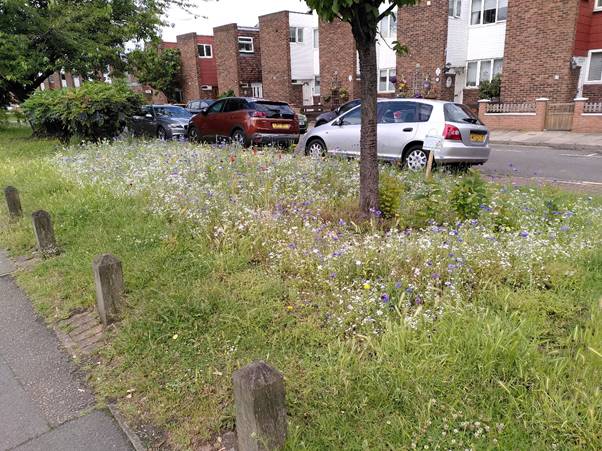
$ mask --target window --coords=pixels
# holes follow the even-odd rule
[[[66,74],[63,72],[60,73],[61,83],[62,87],[66,88],[68,86],[66,78]]]
[[[254,53],[254,45],[253,38],[251,37],[242,37],[242,36],[238,38],[239,48],[239,52],[244,53]]]
[[[315,96],[319,96],[320,94],[320,76],[317,76],[317,74],[314,78],[314,94]]]
[[[341,118],[341,125],[361,125],[361,107],[358,107]]]
[[[495,75],[502,74],[503,63],[503,59],[486,59],[488,60],[472,61],[468,62],[466,73],[466,87],[478,87],[482,81],[491,81]]]
[[[595,4],[594,5],[594,11],[602,11],[602,0],[596,0]]]
[[[588,72],[587,82],[602,82],[602,50],[595,51],[591,51],[588,63]]]
[[[467,106],[461,104],[449,103],[444,104],[444,115],[445,121],[449,122],[462,123],[467,123],[480,124],[477,117],[475,115]]]
[[[249,109],[249,106],[246,100],[239,98],[231,98],[233,99],[228,99],[228,100],[224,109],[223,112],[232,112],[239,111],[247,109]]]
[[[472,0],[471,5],[471,25],[490,24],[506,20],[507,18],[508,0]]]
[[[263,98],[262,83],[251,83],[252,96],[256,98]]]
[[[459,18],[461,15],[461,10],[462,0],[449,0],[449,3],[448,16],[451,17]]]
[[[207,109],[207,112],[210,113],[220,113],[225,103],[225,100],[221,100],[216,102]]]
[[[394,84],[392,80],[396,75],[396,69],[383,69],[379,71],[379,77],[378,92],[384,93],[391,92],[395,92],[395,88]]]
[[[289,41],[292,43],[302,43],[303,41],[303,28],[295,27],[290,27],[289,30]]]
[[[315,28],[317,29],[313,29],[313,48],[315,49],[319,49],[319,29]]]
[[[197,45],[198,52],[198,56],[202,58],[212,58],[212,46],[209,44],[201,44]]]
[[[383,38],[393,38],[397,36],[397,19],[395,13],[391,13],[385,17],[380,21],[379,26],[379,31]]]

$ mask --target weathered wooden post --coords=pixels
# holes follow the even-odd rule
[[[21,204],[18,190],[11,186],[7,186],[4,191],[7,205],[10,216],[14,218],[22,217],[23,216]]]
[[[233,378],[236,413],[236,429],[238,441],[238,451],[269,451],[283,449],[287,433],[287,426],[284,379],[281,373],[262,361],[256,361],[234,373]]]
[[[110,254],[104,254],[96,257],[93,262],[93,271],[95,280],[97,309],[101,321],[105,327],[117,320],[122,301],[124,289],[122,266],[121,260]]]
[[[59,251],[56,242],[53,228],[50,215],[49,213],[43,210],[38,210],[32,214],[32,221],[37,242],[38,250],[44,255],[58,255]]]

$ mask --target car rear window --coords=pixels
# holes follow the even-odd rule
[[[284,103],[276,102],[262,102],[258,101],[256,102],[251,102],[250,107],[255,110],[266,113],[268,118],[281,118],[292,119],[295,114],[288,104]]]
[[[451,103],[445,103],[444,108],[445,122],[466,123],[477,124],[481,124],[477,116],[466,106],[461,104]]]

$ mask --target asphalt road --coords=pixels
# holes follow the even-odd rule
[[[495,177],[518,179],[525,179],[561,185],[590,188],[596,191],[602,190],[602,152],[569,150],[541,147],[502,145],[492,145],[492,152],[488,162],[480,167],[483,174]]]

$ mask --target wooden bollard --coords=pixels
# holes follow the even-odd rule
[[[269,451],[283,449],[287,434],[287,424],[284,381],[281,373],[262,361],[257,361],[233,373],[233,380],[236,411],[236,429],[239,451]]]
[[[32,214],[32,221],[37,242],[38,250],[44,255],[57,255],[59,252],[56,242],[53,228],[50,215],[49,213],[43,210],[38,210]]]
[[[18,190],[11,186],[7,186],[4,191],[7,205],[10,216],[14,218],[22,217],[23,216],[21,204]]]
[[[102,323],[105,327],[117,320],[123,297],[124,289],[122,266],[121,261],[111,254],[104,254],[96,257],[92,263],[96,289],[96,298],[97,310]]]

